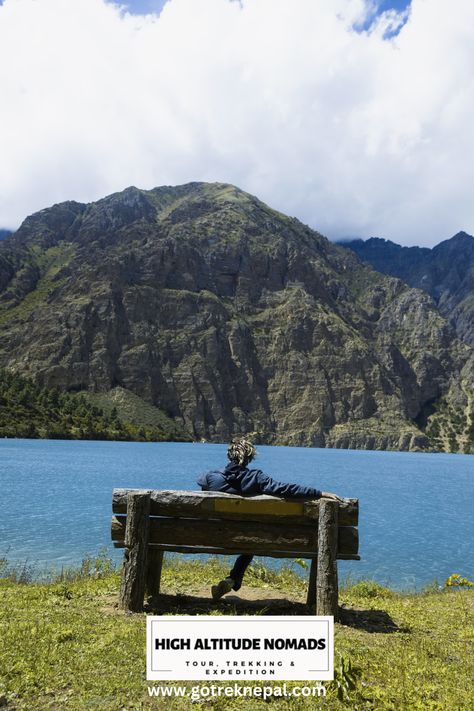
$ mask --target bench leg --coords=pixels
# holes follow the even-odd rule
[[[315,608],[316,604],[316,588],[317,566],[317,558],[312,558],[311,563],[308,584],[307,599],[306,603],[308,607],[312,608],[311,611],[312,614],[316,614]]]
[[[148,553],[146,584],[146,591],[148,596],[153,597],[157,596],[160,591],[160,586],[164,552],[158,549],[150,548],[149,546]]]
[[[318,549],[317,582],[316,586],[317,594],[317,615],[332,616],[337,620],[338,612],[338,586],[337,563],[338,528],[338,503],[333,501],[322,501],[319,510],[318,535]]]
[[[120,605],[123,609],[139,613],[143,608],[145,588],[145,578],[147,566],[147,555],[149,531],[150,494],[128,493],[127,502],[127,518],[125,536],[125,551],[120,594]]]

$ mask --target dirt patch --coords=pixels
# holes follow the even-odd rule
[[[256,588],[244,586],[237,592],[232,591],[217,601],[212,600],[210,586],[191,589],[184,594],[165,587],[162,592],[156,598],[148,598],[145,604],[145,612],[152,614],[174,613],[179,614],[210,614],[218,612],[220,614],[257,614],[306,615],[309,611],[302,597],[269,587],[265,588]],[[105,597],[102,609],[105,614],[113,615],[120,614],[128,614],[118,609],[118,590],[116,594],[110,594]]]
[[[292,602],[303,602],[302,597],[272,587],[258,588],[243,585],[238,592],[232,591],[221,598],[219,602],[234,602],[238,603],[252,601],[266,601],[270,600]],[[205,587],[201,587],[192,591],[192,594],[201,597],[211,598],[210,586]]]
[[[220,614],[278,614],[285,615],[308,614],[308,609],[301,598],[283,591],[269,587],[259,588],[244,586],[237,592],[232,591],[217,601],[212,600],[210,585],[205,587],[199,587],[189,590],[185,594],[166,589],[156,598],[148,600],[147,612],[173,612],[177,614],[210,614],[218,612]]]

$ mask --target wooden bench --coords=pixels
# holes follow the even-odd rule
[[[145,592],[152,597],[159,593],[163,555],[165,551],[185,553],[238,555],[247,554],[283,558],[311,559],[307,600],[312,614],[337,616],[338,602],[337,559],[358,560],[358,499],[344,499],[341,504],[328,499],[310,500],[287,500],[269,496],[243,497],[217,492],[113,489],[113,512],[111,532],[115,547],[125,548],[120,595],[120,603],[123,608],[132,611],[142,611]]]

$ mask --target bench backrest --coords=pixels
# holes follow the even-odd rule
[[[149,529],[148,538],[149,545],[162,550],[196,553],[250,553],[278,557],[313,557],[317,556],[318,536],[319,500],[287,500],[268,496],[244,497],[218,492],[158,490],[113,489],[112,539],[116,547],[124,547],[128,493],[150,493]],[[338,538],[337,557],[341,559],[358,559],[358,499],[345,499],[338,507]]]

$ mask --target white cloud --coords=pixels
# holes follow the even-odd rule
[[[0,226],[14,226],[30,212],[65,199],[89,201],[132,184],[143,187],[203,180],[232,182],[332,237],[381,235],[403,243],[433,244],[461,229],[474,232],[473,165],[474,51],[471,29],[474,23],[474,3],[470,0],[413,0],[411,15],[399,34],[391,40],[383,39],[401,19],[392,13],[381,17],[368,34],[354,31],[370,14],[374,3],[352,0],[169,0],[160,16],[134,16],[101,0],[5,0],[0,12]]]

